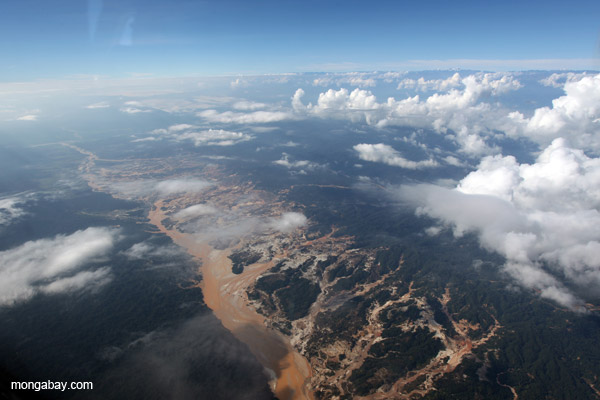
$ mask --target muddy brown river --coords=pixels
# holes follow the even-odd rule
[[[205,243],[197,241],[193,235],[182,233],[174,229],[168,229],[160,222],[167,217],[161,209],[163,205],[161,200],[154,204],[154,208],[149,214],[150,222],[162,232],[166,234],[177,244],[201,262],[200,270],[202,277],[200,286],[203,291],[204,301],[222,323],[224,327],[232,332],[237,338],[248,346],[250,350],[273,377],[270,383],[275,394],[280,400],[314,399],[307,386],[311,376],[311,369],[306,359],[295,350],[283,335],[265,326],[264,317],[256,312],[254,308],[248,305],[246,294],[246,288],[253,283],[260,274],[272,266],[271,263],[254,264],[245,268],[243,274],[236,275],[231,272],[231,262],[228,257],[231,249],[217,250]]]

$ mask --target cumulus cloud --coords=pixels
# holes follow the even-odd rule
[[[150,112],[153,110],[147,107],[142,103],[137,101],[129,101],[124,103],[124,106],[120,108],[120,111],[129,114],[145,113]]]
[[[200,112],[196,115],[210,122],[214,123],[237,124],[255,124],[276,122],[293,119],[295,118],[292,113],[285,111],[257,111],[246,113],[236,112],[230,111],[220,112],[211,109]]]
[[[354,150],[358,153],[359,159],[367,161],[384,163],[391,166],[395,166],[408,169],[420,169],[434,167],[438,166],[438,163],[432,159],[417,161],[409,160],[403,157],[394,149],[390,146],[381,143],[377,144],[363,144],[365,143],[353,146]]]
[[[496,103],[488,103],[486,99],[520,89],[521,83],[510,74],[491,73],[479,73],[463,77],[457,74],[449,78],[440,80],[402,80],[400,87],[413,87],[421,91],[434,90],[440,91],[424,99],[417,95],[403,99],[388,98],[386,102],[379,102],[371,92],[359,88],[350,92],[346,89],[329,90],[320,94],[316,104],[303,105],[302,98],[305,92],[301,89],[297,90],[292,99],[292,108],[300,115],[311,115],[327,118],[342,118],[379,127],[392,126],[409,126],[432,129],[452,140],[460,147],[460,151],[472,156],[480,156],[498,153],[499,149],[495,144],[500,137],[525,138],[546,148],[557,137],[566,137],[576,147],[596,153],[600,152],[600,74],[594,75],[568,73],[551,75],[542,83],[554,86],[564,82],[565,95],[553,100],[551,107],[540,107],[529,117],[518,111],[510,111]]]
[[[463,162],[456,157],[451,155],[449,155],[443,158],[443,159],[446,164],[458,167],[462,167],[465,166],[464,162]]]
[[[403,76],[408,72],[389,71],[378,75],[377,78],[382,80],[387,83],[390,83],[396,80],[397,80]]]
[[[172,215],[182,223],[177,228],[187,233],[194,235],[197,241],[203,241],[211,243],[220,248],[232,246],[242,238],[252,235],[270,234],[274,231],[289,233],[307,224],[308,220],[303,214],[296,212],[287,212],[275,217],[258,216],[264,212],[261,207],[256,204],[263,204],[257,197],[250,195],[240,199],[234,206],[230,206],[225,209],[217,209],[205,204],[194,205],[177,212]]]
[[[177,124],[172,125],[165,129],[164,128],[156,129],[151,132],[153,135],[157,135],[177,141],[189,141],[193,142],[195,146],[229,146],[254,139],[254,136],[246,133],[217,129],[199,129],[199,126],[188,124]],[[157,136],[151,136],[134,140],[134,142],[148,141],[157,140]]]
[[[206,204],[195,204],[197,205],[190,206],[186,208],[181,210],[174,214],[175,218],[180,219],[185,219],[208,215],[212,215],[217,213],[218,209],[210,205]]]
[[[22,199],[18,197],[11,197],[9,198],[0,199],[0,226],[5,225],[9,225],[13,221],[26,213],[19,205],[22,203]]]
[[[292,98],[292,106],[295,112],[301,115],[311,115],[327,118],[342,118],[379,127],[394,125],[399,126],[409,126],[432,129],[455,141],[465,153],[472,155],[482,155],[489,154],[498,150],[486,142],[486,137],[495,137],[495,130],[499,128],[500,121],[509,121],[508,113],[502,109],[480,101],[488,97],[501,95],[520,88],[522,84],[510,74],[486,73],[478,73],[461,78],[457,73],[447,80],[431,81],[421,80],[422,85],[433,88],[446,88],[447,92],[434,94],[423,100],[418,95],[400,100],[391,97],[385,102],[378,102],[375,96],[369,91],[357,88],[351,92],[344,88],[337,90],[331,89],[320,94],[316,104],[305,105],[302,101],[304,94],[303,89],[298,89]]]
[[[325,114],[331,111],[336,111],[357,110],[362,111],[374,110],[382,107],[377,103],[376,98],[371,92],[359,89],[355,89],[351,92],[344,88],[337,90],[330,89],[326,92],[319,94],[318,100],[316,105],[309,104],[307,108],[314,113],[319,114]]]
[[[135,140],[137,141],[152,140],[158,140],[157,136],[162,136],[176,140],[178,139],[182,132],[188,131],[190,130],[194,130],[198,128],[196,125],[186,124],[176,124],[170,126],[167,128],[161,128],[152,130],[150,133],[156,136],[151,136],[144,138]]]
[[[197,193],[213,185],[212,183],[202,179],[190,178],[181,178],[179,179],[169,179],[160,181],[152,179],[142,179],[133,181],[107,182],[106,184],[110,190],[119,194],[127,198],[131,198],[153,196],[159,196],[163,197],[180,193]]]
[[[302,98],[305,92],[301,89],[298,89],[292,98],[292,106],[296,113],[303,115],[314,115],[323,118],[347,118],[354,122],[365,121],[369,124],[376,125],[383,117],[385,113],[383,105],[378,103],[375,96],[371,92],[357,88],[350,92],[347,89],[343,88],[338,90],[330,89],[326,92],[320,94],[316,104],[309,103],[307,106],[302,103]]]
[[[302,99],[302,98],[305,94],[304,90],[300,88],[295,91],[295,92],[291,99],[291,102],[293,110],[297,113],[302,113],[300,114],[306,113],[308,108],[303,104]]]
[[[168,195],[180,193],[194,193],[202,191],[208,187],[212,186],[212,183],[201,179],[195,179],[190,178],[186,179],[174,179],[166,180],[158,182],[155,186],[155,190],[164,195]]]
[[[274,164],[282,166],[289,169],[300,169],[305,170],[303,169],[313,170],[322,166],[319,164],[311,161],[305,160],[296,160],[294,161],[290,160],[290,155],[284,152],[280,160],[273,161]]]
[[[581,73],[569,72],[565,72],[563,73],[554,73],[549,76],[545,78],[540,80],[540,83],[546,86],[558,88],[563,88],[565,83],[568,82],[579,81],[583,76],[589,75],[585,72]]]
[[[327,76],[325,76],[323,77],[315,78],[312,83],[314,87],[315,86],[328,86],[332,84],[332,78]]]
[[[61,293],[78,290],[95,288],[106,283],[110,280],[110,269],[106,267],[91,271],[75,271],[91,261],[108,254],[117,238],[118,234],[116,230],[105,228],[89,228],[69,235],[59,235],[51,239],[42,239],[28,242],[18,247],[0,252],[0,305],[11,305],[17,302],[29,299],[37,293]]]
[[[219,129],[208,129],[210,130],[196,131],[186,131],[176,136],[178,141],[191,140],[195,146],[208,146],[212,145],[219,146],[229,146],[254,139],[254,136],[240,132],[236,132]]]
[[[570,143],[579,148],[599,152],[600,148],[600,74],[592,76],[584,76],[577,80],[567,80],[564,86],[565,95],[553,100],[552,107],[542,107],[537,109],[529,119],[520,112],[516,111],[509,114],[509,121],[500,127],[509,134],[515,136],[524,136],[546,147],[555,138],[564,137],[569,139]]]
[[[163,129],[159,129],[152,132],[161,133],[174,133],[184,131],[191,129],[198,128],[194,125],[186,124],[174,124],[176,125],[172,125],[165,130]]]
[[[349,84],[353,86],[362,87],[372,87],[376,86],[376,81],[372,78],[368,78],[366,79],[359,76],[355,77],[351,77],[349,80]]]
[[[291,232],[296,229],[306,225],[307,219],[303,214],[296,212],[286,212],[277,218],[273,218],[266,224],[270,228],[282,232],[287,233]]]
[[[575,286],[597,294],[600,281],[600,211],[600,159],[587,157],[582,151],[569,147],[563,139],[557,139],[541,153],[534,164],[519,164],[513,156],[489,156],[482,159],[477,169],[463,178],[454,190],[430,185],[407,186],[400,189],[400,196],[417,206],[417,212],[438,219],[453,230],[456,237],[468,232],[475,232],[486,249],[500,253],[507,258],[504,270],[522,285],[539,290],[542,296],[574,309],[580,307],[582,302],[567,286]]]

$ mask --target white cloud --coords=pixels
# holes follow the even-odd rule
[[[84,108],[91,109],[98,109],[111,107],[109,106],[111,105],[107,102],[103,101],[103,102],[94,103],[87,106]]]
[[[143,109],[132,107],[123,107],[119,109],[121,110],[119,111],[129,114],[145,113],[150,112],[153,110],[147,109]]]
[[[355,89],[351,92],[344,88],[336,91],[331,89],[324,93],[319,94],[318,100],[315,106],[310,105],[307,107],[317,114],[322,113],[326,113],[330,111],[358,110],[362,111],[378,109],[380,106],[376,101],[375,95],[368,91],[359,89]]]
[[[206,110],[196,114],[200,117],[210,122],[214,123],[237,124],[251,124],[276,122],[293,119],[296,117],[292,113],[285,111],[257,111],[246,113],[235,112],[231,111],[219,112],[215,110]]]
[[[134,143],[142,142],[155,141],[160,140],[156,137],[152,136],[148,137],[142,138],[132,140],[131,142]]]
[[[431,216],[453,228],[455,235],[459,236],[467,232],[476,232],[482,245],[489,250],[502,254],[507,260],[504,270],[524,286],[540,290],[542,297],[550,298],[566,306],[577,309],[582,303],[566,286],[572,284],[597,293],[600,282],[600,211],[600,158],[590,158],[581,151],[567,146],[565,140],[557,139],[540,154],[534,164],[519,164],[513,156],[489,156],[482,159],[477,169],[466,176],[454,190],[428,185],[405,187],[400,191],[401,197],[418,206],[417,212]]]
[[[400,89],[415,89],[423,92],[432,90],[439,91],[445,91],[451,89],[460,87],[462,85],[461,78],[459,73],[456,73],[450,77],[446,79],[426,80],[422,77],[416,80],[408,78],[400,81],[397,88]]]
[[[127,250],[123,253],[129,258],[134,259],[143,259],[147,254],[151,252],[154,248],[151,244],[144,242],[140,242],[142,243],[137,243],[133,245]]]
[[[176,136],[178,141],[185,140],[191,140],[195,146],[211,145],[224,146],[229,146],[254,139],[254,136],[248,134],[218,129],[208,129],[210,130],[198,131],[187,131]]]
[[[288,233],[300,227],[305,226],[308,220],[303,214],[296,212],[286,212],[277,218],[273,218],[267,223],[268,228],[283,232]]]
[[[263,103],[244,100],[236,102],[231,107],[237,110],[248,111],[262,110],[261,109],[267,108],[267,105]]]
[[[128,199],[151,196],[158,196],[163,197],[179,193],[197,193],[213,185],[212,183],[202,179],[188,178],[182,178],[180,179],[171,179],[159,181],[152,179],[143,179],[132,181],[110,182],[105,183],[108,189]]]
[[[206,204],[198,204],[191,206],[181,210],[174,214],[175,218],[180,219],[194,218],[194,217],[217,214],[218,210],[214,207]]]
[[[168,130],[170,133],[183,131],[191,129],[196,128],[196,126],[188,124],[177,124],[169,127]]]
[[[177,124],[171,126],[166,129],[154,129],[151,133],[155,135],[162,135],[177,141],[184,141],[189,140],[193,142],[195,146],[206,146],[210,145],[223,146],[229,146],[254,139],[254,136],[244,133],[218,129],[198,130],[198,126],[187,124]],[[145,139],[139,139],[135,141],[155,140],[153,136]]]
[[[97,257],[105,256],[112,248],[118,234],[116,230],[105,228],[89,228],[69,235],[59,235],[51,239],[42,239],[28,242],[18,247],[0,252],[0,305],[10,305],[16,302],[27,300],[39,292],[58,293],[95,287],[109,281],[109,269],[104,268],[88,273],[72,273],[76,270]]]
[[[4,225],[8,225],[14,220],[25,214],[25,211],[21,207],[17,206],[23,202],[21,198],[15,197],[11,197],[9,198],[0,199],[0,226]]]
[[[235,80],[230,82],[230,84],[231,88],[235,89],[237,88],[241,88],[249,86],[249,83],[245,80],[240,78],[236,78]]]
[[[177,133],[183,131],[197,128],[197,126],[189,124],[174,124],[176,125],[172,125],[165,129],[163,128],[155,129],[151,132],[152,134],[161,135],[169,135],[176,136]]]
[[[145,97],[135,102],[135,108],[140,109],[145,109],[160,110],[171,114],[190,113],[196,112],[199,110],[223,106],[235,101],[235,98],[222,96],[198,96],[191,99],[176,97],[171,95],[167,97]]]
[[[188,179],[174,179],[166,180],[158,182],[155,186],[155,190],[164,195],[168,195],[180,193],[196,193],[202,191],[208,187],[213,186],[210,182],[200,179],[186,178]]]
[[[592,76],[583,76],[578,80],[567,80],[564,86],[565,95],[553,100],[552,107],[544,107],[536,109],[533,115],[529,118],[517,111],[509,114],[509,120],[505,122],[499,127],[512,136],[524,136],[546,147],[555,138],[564,137],[569,139],[570,143],[579,148],[596,152],[600,152],[600,74]]]
[[[69,277],[58,279],[45,286],[40,287],[41,291],[48,294],[54,294],[66,292],[70,292],[84,289],[89,290],[93,290],[102,286],[110,282],[112,279],[111,269],[108,267],[103,267],[93,271],[83,271]]]
[[[425,233],[430,236],[434,236],[438,235],[442,230],[442,227],[437,226],[433,226],[425,229]]]
[[[535,164],[518,164],[513,156],[500,157],[502,156],[487,157],[482,160],[477,170],[471,173],[461,181],[458,189],[466,193],[480,193],[493,195],[515,203],[522,209],[533,210],[553,211],[591,209],[600,206],[600,159],[587,157],[582,151],[568,147],[566,141],[562,139],[556,139],[539,155]]]
[[[316,78],[312,81],[313,86],[327,86],[335,84],[339,87],[345,85],[363,88],[364,87],[372,87],[376,86],[376,75],[368,73],[350,72],[349,73],[329,74]]]
[[[37,119],[37,115],[31,114],[27,115],[24,115],[17,118],[17,120],[22,121],[36,121]]]
[[[194,235],[198,241],[214,242],[231,245],[235,243],[240,239],[249,235],[260,235],[277,231],[285,233],[289,233],[307,224],[308,220],[303,214],[295,212],[286,212],[277,217],[262,217],[256,216],[255,203],[252,195],[243,199],[234,207],[217,210],[215,214],[211,214],[209,210],[202,209],[181,210],[185,213],[194,218],[187,219],[178,227],[183,231]]]
[[[360,77],[353,77],[349,79],[349,82],[351,86],[364,87],[372,87],[376,86],[376,81],[372,78],[367,78],[367,79]]]
[[[456,157],[454,156],[449,155],[443,158],[443,160],[449,165],[460,167],[464,167],[465,165],[465,163],[461,161]]]
[[[125,102],[123,107],[120,108],[120,111],[128,114],[132,114],[143,113],[152,112],[152,109],[151,109],[146,106],[141,102],[137,101],[129,101]]]
[[[333,80],[332,79],[330,76],[322,76],[324,77],[315,78],[312,83],[314,87],[315,86],[327,86],[331,85]]]
[[[158,257],[172,257],[177,256],[182,254],[180,249],[174,246],[156,246],[147,242],[141,242],[135,244],[127,250],[123,252],[128,258],[133,259],[151,259]]]
[[[356,122],[364,120],[369,124],[375,124],[381,120],[383,113],[377,111],[384,108],[381,104],[377,103],[376,98],[370,91],[359,89],[355,89],[351,92],[344,88],[337,90],[330,89],[326,92],[319,94],[317,104],[310,103],[305,106],[301,99],[305,93],[302,89],[298,89],[292,98],[292,107],[297,113],[302,114],[314,115],[325,118],[347,118]]]
[[[399,100],[389,97],[386,102],[378,102],[376,98],[370,91],[356,89],[351,92],[344,88],[337,90],[330,89],[320,94],[316,104],[303,105],[302,98],[305,92],[299,88],[292,98],[292,107],[298,115],[314,115],[319,117],[348,119],[354,122],[362,122],[379,127],[394,125],[432,129],[454,140],[465,153],[472,155],[482,155],[491,153],[498,150],[486,142],[487,137],[494,137],[501,123],[509,120],[507,111],[479,100],[483,98],[500,95],[520,88],[521,84],[511,74],[479,73],[462,78],[456,74],[446,80],[434,81],[422,81],[422,85],[450,89],[445,93],[435,93],[423,101],[418,95]]]
[[[285,167],[289,169],[304,169],[313,170],[321,166],[320,164],[306,160],[302,160],[290,161],[290,155],[284,152],[280,160],[273,161],[274,164],[279,165]]]
[[[579,81],[583,76],[589,75],[585,72],[581,73],[567,72],[562,73],[554,73],[549,76],[539,81],[545,86],[553,87],[558,88],[563,88],[566,82]]]
[[[293,110],[297,113],[301,113],[302,114],[306,112],[307,112],[307,108],[302,102],[302,97],[303,97],[305,93],[303,89],[299,88],[295,92],[291,99],[291,102]]]
[[[394,149],[390,146],[381,143],[377,144],[363,144],[365,143],[353,146],[354,150],[357,152],[360,159],[365,161],[378,162],[393,166],[409,169],[418,169],[434,167],[438,166],[438,163],[432,159],[417,161],[409,160],[403,157]]]

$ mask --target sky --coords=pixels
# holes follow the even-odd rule
[[[95,75],[113,77],[252,74],[317,71],[413,70],[453,68],[497,70],[556,69],[599,69],[600,1],[506,1],[493,3],[477,1],[318,1],[238,1],[76,0],[37,1],[29,0],[5,0],[0,3],[0,80],[7,82]]]

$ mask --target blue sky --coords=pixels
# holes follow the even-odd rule
[[[599,69],[600,1],[504,1],[493,4],[477,1],[450,2],[444,1],[251,1],[61,0],[49,1],[5,0],[0,3],[0,61],[0,80],[11,81],[90,75],[125,77],[146,74],[160,76],[271,73],[306,71],[391,70],[439,68],[529,69],[534,68]]]

